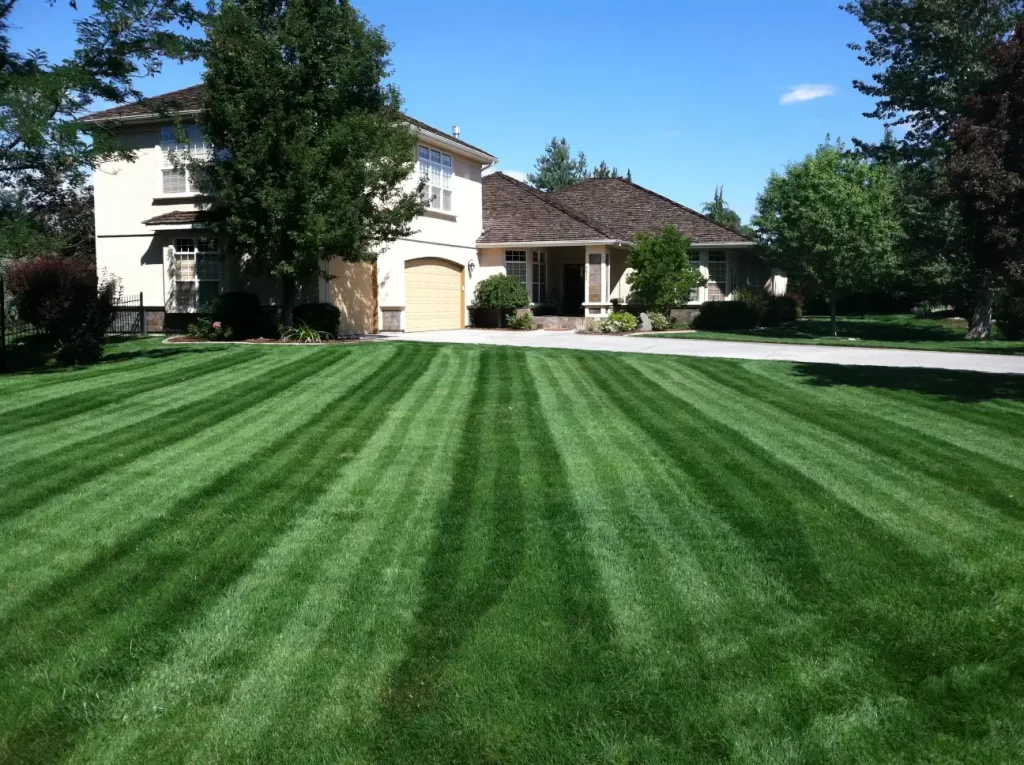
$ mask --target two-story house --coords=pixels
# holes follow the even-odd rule
[[[278,299],[277,283],[254,275],[220,257],[217,242],[210,229],[211,201],[198,193],[187,171],[172,163],[172,153],[187,149],[197,157],[210,148],[196,125],[187,126],[188,144],[184,146],[168,114],[173,113],[185,125],[201,110],[205,89],[200,85],[158,96],[143,104],[127,105],[92,114],[84,121],[106,125],[136,154],[133,162],[115,160],[104,163],[94,174],[97,270],[120,279],[125,293],[142,293],[152,330],[180,328],[198,308],[223,291],[255,291],[267,305]],[[477,241],[482,231],[482,171],[497,161],[494,156],[460,139],[456,129],[451,135],[411,118],[406,119],[417,137],[416,173],[408,179],[411,188],[420,176],[427,180],[427,210],[413,222],[413,235],[384,246],[376,264],[348,263],[337,257],[330,263],[331,278],[300,286],[299,300],[331,302],[341,308],[343,333],[460,328],[466,325],[466,295],[475,288],[474,269]]]
[[[456,128],[451,135],[406,116],[417,137],[416,169],[407,183],[425,178],[427,209],[413,223],[414,234],[383,247],[375,264],[348,263],[337,257],[330,264],[330,276],[300,287],[300,301],[328,301],[341,308],[343,333],[456,329],[467,326],[467,305],[479,280],[498,273],[519,277],[536,307],[576,318],[605,316],[617,302],[630,302],[629,254],[636,235],[674,225],[691,241],[691,261],[707,280],[689,296],[691,309],[712,300],[729,300],[734,290],[745,285],[785,293],[786,279],[757,258],[753,241],[683,205],[625,179],[593,179],[547,194],[500,173],[484,174],[498,159],[461,139]],[[93,114],[85,121],[107,125],[136,155],[135,162],[109,161],[95,173],[97,270],[119,278],[126,293],[143,293],[153,330],[182,328],[198,309],[223,290],[255,292],[265,304],[275,304],[278,286],[222,259],[210,227],[211,201],[198,193],[187,171],[174,166],[173,153],[187,149],[197,155],[211,151],[195,123],[187,129],[188,143],[183,145],[168,113],[187,124],[202,108],[204,88],[197,85],[150,99],[147,104],[128,105]]]

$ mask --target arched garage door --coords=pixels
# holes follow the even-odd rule
[[[405,329],[409,332],[436,330],[458,329],[463,327],[463,283],[462,268],[450,262],[439,259],[420,259],[407,262],[405,270],[406,291]]]

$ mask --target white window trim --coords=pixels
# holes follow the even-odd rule
[[[417,163],[418,177],[427,181],[423,192],[428,211],[453,215],[455,207],[454,182],[454,161],[452,155],[420,143],[417,150]]]
[[[529,286],[530,278],[530,265],[529,252],[526,250],[510,249],[505,251],[504,263],[506,275],[517,277],[526,289],[528,294],[532,294]],[[510,269],[510,263],[514,265],[514,269]],[[518,256],[523,256],[520,260]]]
[[[171,285],[176,313],[197,313],[199,309],[200,282],[217,282],[217,295],[224,292],[224,274],[223,263],[214,238],[199,236],[181,236],[172,238],[173,280]],[[200,256],[213,257],[217,265],[217,279],[202,278],[203,274],[200,269]],[[178,278],[182,269],[180,262],[193,262],[191,280]],[[179,284],[192,284],[192,299],[184,300],[179,291]],[[199,249],[202,242],[212,243],[214,248]],[[184,255],[192,255],[192,259],[180,257]]]
[[[180,153],[186,161],[190,159],[207,160],[212,159],[212,149],[197,125],[191,124],[185,127],[188,134],[188,140],[185,144],[179,140],[178,125],[162,125],[160,131],[161,170],[159,182],[159,193],[155,196],[166,198],[195,197],[203,194],[194,187],[192,175],[188,168],[175,168],[174,160]],[[165,191],[164,178],[168,171],[175,171],[184,178],[184,191]]]
[[[530,284],[529,288],[530,292],[531,303],[535,305],[543,305],[548,301],[549,262],[546,251],[535,250],[531,252],[528,273]],[[543,291],[538,301],[537,289],[539,285]],[[539,270],[535,267],[542,266]],[[537,278],[539,273],[540,279]]]

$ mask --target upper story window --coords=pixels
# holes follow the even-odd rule
[[[448,212],[452,211],[452,189],[453,161],[450,155],[422,145],[418,147],[418,164],[420,176],[426,183],[423,194],[425,203],[430,209]]]
[[[175,156],[181,162],[189,159],[208,160],[212,157],[212,149],[198,125],[188,125],[183,136],[174,125],[162,126],[160,145],[162,156],[162,194],[180,194],[199,191],[196,175],[184,167],[176,168],[174,164]],[[188,138],[183,143],[182,138]]]

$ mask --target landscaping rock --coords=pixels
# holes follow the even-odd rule
[[[640,323],[639,331],[652,331],[653,327],[648,314],[645,312],[641,312],[639,317]]]

